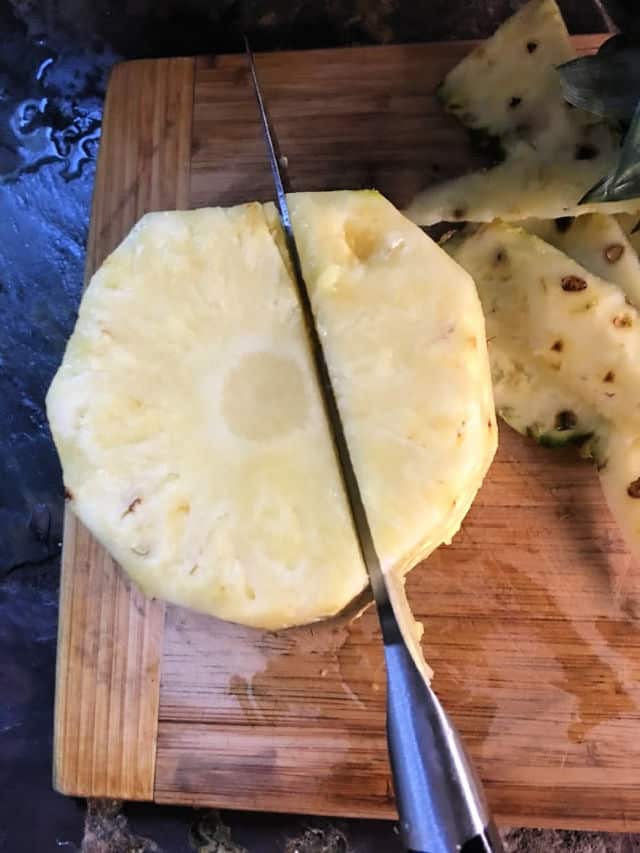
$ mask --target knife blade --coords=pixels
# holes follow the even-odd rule
[[[315,371],[358,546],[367,572],[381,627],[387,673],[387,738],[402,837],[407,852],[416,853],[502,853],[502,844],[491,820],[481,787],[455,728],[430,686],[420,647],[408,626],[412,623],[402,581],[388,583],[381,566],[349,448],[335,392],[317,328],[297,246],[287,200],[289,185],[287,169],[266,106],[249,41],[245,35],[245,48],[275,188],[276,201]]]
[[[245,36],[245,46],[269,158],[276,194],[276,202],[292,267],[305,328],[311,348],[312,359],[316,373],[333,444],[360,551],[369,576],[373,594],[380,616],[383,639],[391,641],[396,640],[397,625],[392,610],[382,571],[347,442],[345,432],[314,317],[292,226],[286,195],[289,190],[288,176],[275,134],[272,127],[258,80],[254,57],[248,41]]]

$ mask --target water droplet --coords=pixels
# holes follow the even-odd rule
[[[54,62],[54,58],[50,56],[43,60],[38,67],[36,72],[35,79],[40,82],[43,82],[45,78],[45,74],[47,70]]]

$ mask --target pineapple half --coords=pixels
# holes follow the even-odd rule
[[[499,139],[506,157],[498,166],[459,177],[427,189],[415,197],[406,214],[420,225],[429,226],[441,221],[466,221],[487,222],[497,218],[514,222],[528,217],[553,218],[599,211],[613,213],[640,210],[640,200],[578,205],[583,195],[613,167],[619,150],[619,134],[600,118],[573,107],[565,102],[555,67],[575,57],[575,52],[555,0],[531,0],[522,9],[510,18],[488,39],[461,61],[446,77],[438,93],[446,109],[455,115],[469,128]]]
[[[485,313],[496,404],[499,414],[518,431],[550,446],[576,442],[596,460],[605,497],[634,555],[640,556],[640,353],[640,317],[624,288],[598,277],[559,250],[522,229],[498,222],[482,227],[466,239],[452,240],[451,255],[475,277]]]
[[[310,622],[340,612],[368,583],[354,536],[274,207],[255,203],[232,208],[148,214],[94,275],[83,299],[76,327],[47,398],[48,413],[73,510],[146,593],[236,622],[273,629]],[[385,571],[404,572],[456,532],[495,453],[496,436],[483,315],[472,279],[434,243],[375,191],[290,195],[290,207],[305,274],[372,529]]]

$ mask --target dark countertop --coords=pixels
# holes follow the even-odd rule
[[[80,295],[89,212],[104,93],[110,65],[122,58],[232,51],[239,48],[241,32],[248,31],[256,50],[483,37],[521,3],[511,0],[242,0],[0,0],[0,787],[0,851],[14,853],[156,851],[179,853],[190,851],[336,853],[398,850],[397,834],[392,824],[369,821],[331,821],[283,816],[226,813],[221,824],[216,813],[139,805],[122,806],[109,802],[87,804],[57,795],[51,788],[52,720],[59,564],[63,502],[60,472],[44,416],[43,398],[71,330]],[[512,832],[507,840],[510,851],[637,851],[640,847],[632,837]],[[594,1],[564,0],[563,7],[570,28],[576,32],[604,30],[603,19]]]

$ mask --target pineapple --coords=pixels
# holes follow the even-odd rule
[[[340,612],[368,584],[350,520],[274,206],[255,203],[234,208],[148,214],[94,276],[83,299],[76,328],[47,397],[48,414],[74,511],[146,593],[236,622],[273,629],[314,621]],[[496,437],[483,316],[473,282],[442,250],[375,192],[291,195],[291,212],[305,273],[376,544],[386,571],[400,574],[455,533],[493,457]]]
[[[640,220],[638,214],[621,213],[616,218],[626,234],[631,245],[637,254],[640,255]]]
[[[485,223],[497,218],[507,221],[518,221],[528,217],[554,218],[598,211],[611,213],[632,212],[640,209],[640,200],[579,205],[580,200],[616,163],[620,143],[619,134],[603,120],[565,103],[555,66],[574,58],[575,54],[555,0],[532,0],[506,21],[494,35],[461,61],[448,75],[439,89],[439,95],[446,109],[454,114],[469,128],[496,137],[500,142],[507,159],[495,167],[459,177],[427,189],[415,197],[406,214],[420,225],[429,226],[441,221],[464,220]]]
[[[597,128],[593,134],[594,138],[602,138],[604,145],[590,149],[594,156],[590,159],[576,159],[566,151],[559,151],[556,157],[547,159],[532,151],[526,143],[521,142],[516,145],[505,161],[492,168],[463,175],[436,185],[418,194],[404,212],[411,220],[422,226],[430,226],[442,222],[470,221],[475,222],[490,222],[497,218],[511,222],[518,222],[529,218],[552,219],[598,212],[613,214],[640,210],[640,199],[602,203],[597,202],[578,204],[585,192],[613,167],[616,159],[615,151],[607,140],[608,130],[603,135]]]
[[[539,149],[555,148],[559,135],[573,135],[576,122],[594,122],[580,111],[580,118],[565,104],[555,67],[576,57],[556,0],[532,0],[505,22],[492,37],[482,43],[449,72],[437,93],[445,108],[471,129],[499,139],[504,149],[508,150],[522,138]]]
[[[607,504],[634,556],[640,559],[640,431],[635,424],[625,423],[612,425],[609,431],[601,436],[595,451],[599,470],[600,481]]]
[[[570,256],[590,272],[619,286],[634,306],[640,307],[640,261],[624,230],[615,217],[599,213],[592,213],[574,219],[546,220],[527,220],[521,224],[524,228]]]
[[[549,446],[577,441],[596,460],[605,497],[633,552],[640,557],[640,331],[640,317],[621,287],[594,275],[562,252],[523,230],[497,222],[481,228],[465,240],[453,241],[452,255],[475,277],[486,317],[497,410],[511,426]],[[595,265],[600,267],[603,261],[598,257]],[[583,230],[588,234],[593,222]]]

